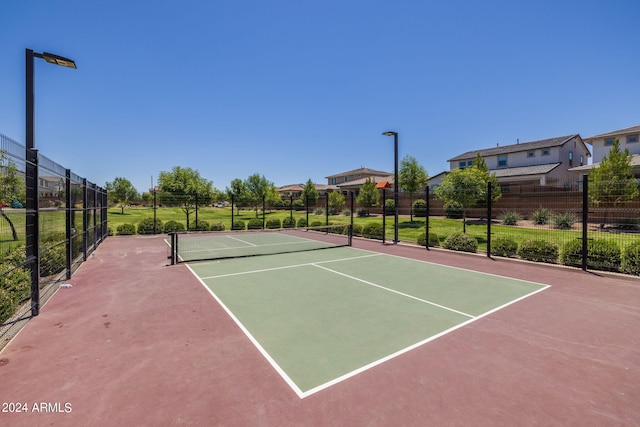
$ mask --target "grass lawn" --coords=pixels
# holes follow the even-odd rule
[[[501,237],[509,237],[518,243],[530,239],[543,239],[555,242],[560,246],[566,241],[580,237],[580,231],[573,231],[505,226],[492,224],[492,240]],[[123,215],[118,208],[108,209],[108,225],[115,232],[118,226],[125,223],[137,225],[143,218],[153,218],[153,208],[127,208]],[[414,218],[413,222],[407,217],[401,217],[398,229],[399,240],[416,244],[418,238],[425,230],[425,218]],[[463,230],[462,220],[430,217],[430,232],[437,234],[441,243],[447,235]],[[198,213],[198,220],[212,223],[223,223],[226,229],[230,229],[231,223],[231,208],[201,208]],[[484,221],[468,220],[466,232],[476,238],[479,243],[478,249],[482,251],[486,250],[487,244],[487,226]],[[163,221],[175,220],[186,224],[186,216],[180,208],[157,208],[157,218]],[[234,214],[234,221],[241,220],[246,222],[257,217],[254,210],[241,210],[239,214],[235,209]],[[363,226],[370,222],[382,223],[382,215],[367,217],[354,217],[354,223]],[[275,218],[282,220],[292,214],[287,210],[267,210],[266,219]],[[394,235],[393,216],[388,216],[386,220],[386,238],[392,240]],[[350,217],[342,215],[329,215],[329,223],[336,224],[350,222]],[[325,215],[317,215],[309,213],[309,223],[318,222],[325,223],[326,219]],[[293,211],[293,217],[297,219],[306,217],[305,211]],[[191,224],[196,220],[193,212],[190,218]],[[258,217],[261,218],[261,211],[258,211]]]

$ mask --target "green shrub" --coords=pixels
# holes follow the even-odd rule
[[[266,229],[277,229],[282,228],[282,224],[280,220],[281,219],[273,218],[269,218],[268,220],[267,218],[265,225]]]
[[[282,222],[282,227],[285,228],[295,228],[296,224],[296,220],[290,217],[285,217]]]
[[[357,216],[360,217],[368,217],[369,215],[369,210],[363,208],[359,208],[358,210],[357,208]]]
[[[386,199],[385,202],[384,211],[386,215],[394,215],[395,213],[395,203],[394,199]]]
[[[1,288],[0,289],[0,324],[4,323],[7,320],[14,314],[17,305],[9,292]]]
[[[522,219],[520,214],[518,212],[514,211],[507,211],[502,214],[500,218],[503,222],[504,225],[513,226],[517,225],[518,221]]]
[[[223,223],[219,222],[217,223],[215,223],[211,224],[210,230],[213,231],[224,231],[226,227],[225,226]]]
[[[451,201],[453,202],[448,202],[444,204],[443,209],[444,207],[446,217],[452,219],[459,219],[463,217],[463,208],[461,204],[457,202]]]
[[[460,232],[455,232],[446,237],[444,241],[442,246],[447,249],[458,251],[469,252],[477,252],[478,243],[476,239],[468,234]]]
[[[552,215],[551,211],[545,208],[541,208],[531,213],[531,218],[534,223],[538,225],[544,225],[548,224],[552,216]]]
[[[429,247],[435,247],[439,246],[439,239],[436,233],[429,233],[429,239],[428,243]],[[424,247],[426,243],[426,232],[424,232],[418,236],[417,240],[417,244]]]
[[[527,240],[520,243],[518,250],[517,255],[523,259],[536,262],[542,262],[555,263],[558,257],[558,246],[551,242],[545,240],[535,239]]]
[[[154,222],[153,218],[145,218],[141,220],[137,227],[137,233],[142,235],[153,234],[154,232]],[[161,220],[157,219],[156,222],[156,227],[157,233],[163,233],[163,224]]]
[[[305,210],[304,209],[305,207],[304,202],[302,199],[297,199],[293,201],[292,206],[295,211]]]
[[[190,231],[209,231],[210,229],[210,224],[206,221],[202,220],[198,220],[197,222],[190,223],[189,228]]]
[[[240,220],[237,220],[233,222],[232,226],[232,230],[244,230],[246,229],[246,225],[244,221]]]
[[[492,241],[491,248],[491,254],[494,255],[504,257],[512,257],[517,254],[518,246],[516,242],[512,239],[508,238],[497,238]]]
[[[558,229],[567,230],[572,228],[576,221],[576,217],[571,213],[558,213],[553,218],[554,226]]]
[[[362,236],[366,238],[382,239],[383,235],[382,228],[382,223],[375,223],[371,222],[364,225],[362,229]]]
[[[25,301],[31,298],[31,272],[26,267],[18,267],[5,262],[0,265],[0,290],[7,292],[8,296],[13,302],[13,308]]]
[[[128,223],[124,223],[126,224],[122,224],[117,227],[117,234],[120,235],[134,235],[136,231],[136,227],[132,224]]]
[[[114,234],[113,228],[110,226],[109,225],[107,229],[108,231],[108,236],[113,236]]]
[[[312,221],[310,225],[311,227],[324,226],[325,224],[324,222],[316,220],[317,221]]]
[[[621,252],[619,246],[613,241],[605,239],[595,239],[587,241],[587,266],[592,269],[614,271],[618,271],[621,264]],[[560,262],[565,265],[578,267],[582,267],[582,240],[576,239],[568,242],[563,245],[560,256]]]
[[[297,227],[305,227],[307,226],[307,222],[306,218],[299,218],[297,221]]]
[[[320,216],[325,214],[325,212],[324,208],[320,207],[317,207],[314,212],[316,216],[317,215]]]
[[[351,210],[349,209],[343,209],[342,214],[344,216],[351,216]]]
[[[25,263],[26,259],[26,245],[21,245],[7,252],[3,257],[3,261],[0,265],[4,264],[8,264],[16,267],[21,265]]]
[[[419,200],[414,201],[412,205],[413,209],[413,215],[416,217],[426,217],[427,209],[427,203],[426,201],[422,199],[417,199]]]
[[[626,246],[622,251],[621,256],[621,270],[626,273],[636,275],[640,275],[640,241],[636,241]]]
[[[169,220],[171,221],[167,221],[164,225],[164,232],[166,233],[179,232],[185,231],[185,226],[183,223],[173,220]]]
[[[362,224],[355,224],[353,225],[352,234],[355,236],[362,236],[363,232],[363,228]]]
[[[263,220],[259,218],[254,218],[250,220],[249,220],[247,224],[247,229],[251,230],[256,229],[262,229],[263,227]]]
[[[62,271],[66,268],[66,244],[62,242],[41,250],[40,255],[40,276],[45,277],[56,274]]]

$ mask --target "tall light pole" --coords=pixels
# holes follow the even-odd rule
[[[382,132],[384,136],[394,136],[394,215],[395,219],[394,226],[394,243],[399,243],[398,230],[398,223],[399,201],[399,189],[398,166],[398,133],[393,131]]]
[[[35,148],[34,125],[34,58],[40,58],[53,64],[71,68],[77,68],[73,60],[49,53],[38,53],[26,48],[26,133],[25,137],[26,149],[26,214],[25,223],[26,245],[26,261],[31,264],[31,308],[32,316],[38,316],[40,299],[39,292],[39,277],[40,273],[39,262],[39,241],[38,188],[39,181],[38,172],[38,156]]]

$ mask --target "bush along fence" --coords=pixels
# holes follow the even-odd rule
[[[513,257],[531,261],[561,264],[586,269],[602,270],[640,275],[640,201],[635,180],[619,180],[608,182],[595,182],[582,175],[569,182],[555,182],[548,185],[508,184],[497,190],[488,184],[482,193],[484,201],[477,196],[478,190],[459,189],[459,201],[439,199],[437,189],[425,188],[416,193],[399,192],[397,202],[393,189],[376,189],[368,194],[361,189],[323,193],[313,200],[294,193],[277,197],[231,198],[225,210],[214,206],[218,203],[196,195],[174,195],[171,203],[161,197],[163,207],[173,209],[153,208],[153,214],[135,224],[120,224],[113,232],[117,234],[143,234],[232,229],[236,230],[297,227],[351,223],[354,236],[380,240],[385,243],[397,240],[417,244],[426,248],[438,246],[446,249],[470,252],[485,252],[487,256]],[[183,218],[175,217],[176,208],[182,208]],[[465,196],[467,191],[476,195]],[[627,191],[635,186],[635,191]]]
[[[59,282],[69,279],[82,262],[94,251],[107,235],[107,202],[106,191],[42,155],[33,149],[29,150],[0,133],[0,254],[2,258],[0,265],[0,348],[28,318],[39,315],[40,308],[59,286]]]

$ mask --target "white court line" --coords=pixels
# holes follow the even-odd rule
[[[224,274],[212,276],[203,277],[202,280],[213,279],[234,276],[267,272],[272,271],[309,266],[316,264],[321,264],[326,263],[346,261],[363,258],[373,257],[382,255],[384,254],[372,254],[338,259],[332,260],[320,261],[312,263],[306,263],[298,264],[255,270]]]
[[[426,300],[392,289],[367,281],[363,279],[334,270],[328,268],[317,264],[318,263],[312,263],[311,265],[318,268],[331,272],[335,274],[340,275],[359,282],[382,289],[389,292],[393,293],[431,305],[449,311],[468,317],[472,319],[476,317],[474,316],[442,305]]]
[[[229,238],[240,242],[254,247],[259,245],[257,245],[252,243],[238,238],[227,235],[228,236],[224,236]]]

